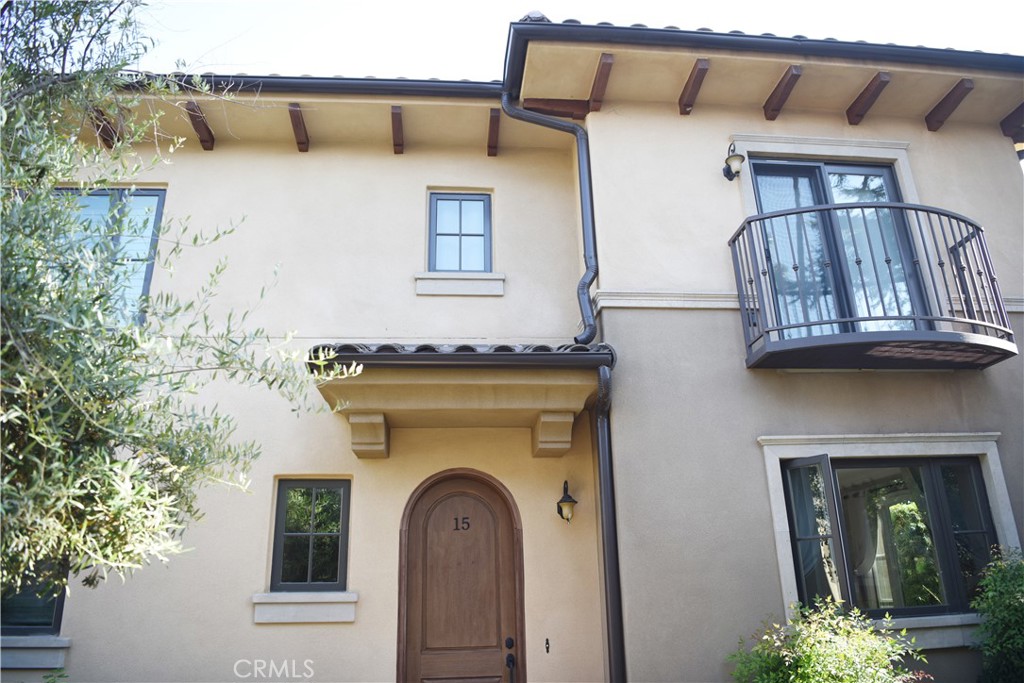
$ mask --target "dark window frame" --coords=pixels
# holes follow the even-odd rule
[[[277,483],[275,521],[273,541],[273,555],[270,588],[271,592],[311,592],[346,591],[349,547],[351,480],[345,479],[279,479]],[[333,582],[286,582],[281,580],[284,558],[284,542],[286,534],[287,493],[296,488],[328,489],[338,489],[341,495],[340,514],[338,564],[338,580]],[[312,531],[301,535],[315,535]]]
[[[825,496],[837,549],[835,556],[843,561],[836,566],[842,598],[848,605],[857,605],[851,576],[850,559],[847,553],[848,535],[839,485],[840,470],[903,467],[917,467],[921,470],[940,578],[947,601],[939,605],[861,609],[873,618],[925,616],[971,612],[970,596],[966,594],[963,580],[954,580],[958,575],[955,536],[959,533],[984,533],[989,540],[988,548],[999,543],[980,463],[977,458],[957,456],[892,456],[873,458],[833,458],[823,454],[815,457],[781,460],[781,466],[790,537],[799,601],[808,605],[816,596],[807,595],[801,578],[797,531],[794,517],[795,513],[788,475],[790,470],[808,466],[820,466],[826,481]],[[982,529],[969,531],[956,530],[952,522],[948,498],[943,491],[941,467],[958,465],[970,467],[972,487],[980,510]]]
[[[66,590],[62,588],[54,598],[53,617],[48,625],[36,624],[28,625],[3,623],[0,627],[0,635],[7,636],[52,635],[60,635],[66,594]],[[22,595],[35,589],[35,587],[27,586],[19,593]],[[38,596],[34,596],[38,600],[42,600]]]
[[[815,200],[806,206],[827,206],[841,208],[844,202],[836,202],[829,180],[832,173],[856,174],[865,172],[878,174],[884,178],[884,186],[889,196],[885,201],[897,203],[903,202],[899,179],[894,164],[838,159],[783,158],[770,156],[752,156],[750,162],[753,192],[759,213],[766,213],[761,189],[757,180],[758,176],[774,176],[789,177],[798,175],[807,179]],[[831,283],[838,316],[844,318],[857,316],[856,287],[841,236],[842,229],[830,212],[822,212],[818,215],[825,252],[824,259],[832,265]],[[912,237],[901,213],[890,212],[900,259],[903,264],[913,264],[917,257]],[[904,273],[909,299],[908,304],[917,315],[928,315],[930,307],[916,273],[908,270]],[[858,326],[850,323],[840,323],[840,332],[854,332]],[[880,262],[881,257],[876,255],[870,260],[874,263]],[[778,316],[778,301],[771,297]]]
[[[429,224],[428,271],[433,272],[478,273],[493,273],[492,256],[492,214],[491,195],[487,193],[459,192],[430,192],[429,197]],[[438,269],[437,264],[437,243],[438,239],[437,222],[437,204],[439,200],[458,201],[480,201],[484,202],[483,251],[483,269],[466,269],[461,267],[462,242],[464,237],[461,231],[458,235],[460,244],[460,269]]]
[[[78,196],[101,197],[108,197],[108,205],[116,205],[119,211],[125,206],[128,199],[132,197],[155,197],[157,202],[153,217],[153,224],[149,247],[146,257],[146,266],[141,289],[139,293],[139,301],[134,303],[137,310],[133,320],[139,324],[145,321],[145,309],[140,302],[149,296],[155,264],[166,196],[166,190],[158,188],[115,188],[97,189],[84,192],[65,188],[57,191],[67,194]],[[113,235],[113,245],[116,250],[119,246],[122,235]]]

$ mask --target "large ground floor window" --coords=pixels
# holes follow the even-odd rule
[[[872,459],[833,459],[825,455],[782,462],[799,598],[806,604],[818,596],[829,596],[846,601],[871,614],[924,614],[967,611],[975,593],[980,572],[990,558],[990,547],[997,543],[979,465],[976,459],[944,458]]]
[[[992,545],[1020,546],[996,443],[999,435],[991,433],[924,434],[761,437],[785,603],[811,603],[816,596],[829,596],[856,606],[873,616],[915,617],[969,612],[981,570],[988,561]]]

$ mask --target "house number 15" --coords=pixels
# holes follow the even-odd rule
[[[462,531],[470,529],[470,517],[454,517],[454,531]]]

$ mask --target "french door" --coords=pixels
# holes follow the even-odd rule
[[[864,204],[901,201],[891,168],[879,166],[764,160],[751,161],[755,190],[760,213],[788,212],[761,222],[772,288],[772,296],[784,339],[855,331],[914,330],[914,316],[925,313],[913,270],[913,250],[899,210],[887,206],[871,207]],[[802,212],[798,209],[828,205],[828,210]]]

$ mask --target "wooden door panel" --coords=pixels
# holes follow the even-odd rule
[[[501,639],[498,603],[501,576],[498,548],[499,540],[494,513],[487,504],[474,496],[459,493],[450,495],[437,503],[426,516],[424,526],[425,542],[423,552],[423,647],[425,651],[452,648],[499,647]]]
[[[400,652],[399,675],[408,681],[484,682],[503,683],[507,680],[506,655],[511,654],[521,661],[520,643],[522,639],[521,548],[517,515],[508,496],[480,476],[440,476],[431,484],[426,482],[411,499],[403,523],[403,591],[405,599],[401,607],[400,640],[405,639]],[[505,646],[506,638],[512,638],[515,644],[511,650]],[[516,680],[524,680],[517,665]]]

